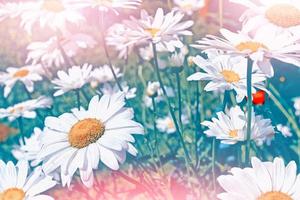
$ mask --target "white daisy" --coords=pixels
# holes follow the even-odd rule
[[[120,92],[113,95],[103,95],[99,100],[99,96],[94,96],[90,101],[87,111],[83,108],[79,109],[73,109],[71,113],[65,113],[57,117],[47,117],[45,121],[45,127],[42,139],[42,149],[37,157],[43,160],[43,170],[48,174],[60,168],[62,183],[63,185],[67,184],[69,185],[73,175],[79,169],[82,182],[88,187],[93,184],[93,169],[98,169],[99,160],[111,169],[116,170],[119,168],[119,164],[125,161],[127,152],[135,156],[137,151],[132,144],[135,140],[131,134],[143,134],[143,127],[138,123],[132,120],[134,116],[132,109],[124,107],[125,103],[124,94]]]
[[[51,29],[55,31],[65,31],[68,23],[73,24],[77,24],[81,23],[85,21],[85,19],[79,11],[75,7],[70,5],[69,0],[40,0],[36,2],[32,2],[31,8],[25,11],[21,15],[21,24],[28,33],[31,33],[34,26],[37,24],[42,28],[46,27]]]
[[[34,64],[41,63],[48,67],[53,67],[54,64],[57,67],[61,67],[61,65],[65,63],[64,57],[60,47],[61,46],[68,57],[74,57],[80,49],[92,48],[96,45],[96,41],[90,36],[82,33],[78,33],[76,34],[64,34],[63,38],[59,39],[55,36],[50,38],[44,42],[34,42],[30,43],[27,47],[28,53],[26,62],[32,61]]]
[[[171,134],[176,132],[176,128],[173,119],[169,116],[167,116],[163,118],[158,118],[156,121],[156,126],[159,131],[162,132],[166,133]],[[188,117],[185,115],[183,115],[181,116],[182,124],[184,124],[184,125],[189,123]]]
[[[16,166],[10,161],[6,164],[0,159],[0,187],[1,199],[6,200],[55,200],[48,195],[40,194],[54,187],[57,183],[49,176],[45,176],[42,171],[41,167],[37,167],[30,175],[29,172],[29,166],[27,162],[23,160],[18,162]]]
[[[155,95],[156,94],[151,92],[153,92],[157,89],[157,93],[155,97],[155,102],[158,103],[165,100],[165,95],[164,97],[163,92],[161,88],[155,88],[157,84],[158,83],[152,82],[148,82],[148,85],[153,85],[149,87],[154,87],[147,91],[146,91],[146,95],[145,95],[143,100],[146,107],[153,109],[152,104],[152,99],[150,95],[153,94]],[[168,97],[174,97],[175,95],[175,93],[172,87],[165,86],[165,87],[167,94]],[[149,88],[145,89],[147,90]],[[152,90],[153,89],[155,90]]]
[[[205,0],[173,0],[174,4],[179,7],[177,9],[181,10],[181,11],[186,13],[187,15],[191,15],[196,11],[197,11],[203,7],[205,6]]]
[[[95,87],[99,84],[110,82],[116,81],[115,80],[112,71],[108,65],[105,65],[98,67],[93,70],[91,74],[91,84]],[[120,71],[120,69],[113,66],[113,69],[115,73],[118,78],[122,76],[122,74]]]
[[[295,111],[295,114],[298,116],[300,116],[300,97],[297,97],[293,99]]]
[[[135,9],[141,4],[142,0],[73,0],[75,6],[78,6],[82,8],[88,7],[86,8],[94,8],[100,10],[98,11],[102,11],[106,12],[110,10],[114,11],[117,15],[118,14],[117,10],[118,8],[123,9]]]
[[[192,32],[187,30],[189,28],[193,25],[193,20],[186,21],[182,21],[184,14],[180,12],[176,11],[171,11],[165,15],[162,8],[158,8],[154,17],[151,16],[144,10],[141,11],[141,19],[138,20],[134,18],[130,21],[124,21],[124,24],[132,30],[127,34],[131,41],[126,45],[131,45],[136,43],[140,44],[141,43],[147,43],[151,42],[162,45],[165,48],[172,52],[175,50],[175,47],[179,48],[183,48],[183,43],[180,41],[179,36],[186,35],[192,35]]]
[[[284,34],[277,35],[276,33],[269,30],[263,29],[258,30],[253,37],[249,35],[242,32],[234,33],[226,29],[219,30],[225,39],[216,36],[210,35],[207,36],[201,40],[197,41],[198,45],[193,45],[194,47],[206,50],[211,50],[216,49],[224,51],[228,54],[235,55],[242,55],[246,57],[250,57],[260,68],[268,77],[272,77],[274,75],[274,71],[269,59],[273,58],[287,63],[290,63],[300,67],[300,44],[296,44],[299,38]]]
[[[297,167],[296,163],[292,160],[286,167],[282,158],[275,158],[273,162],[263,162],[254,156],[251,160],[252,167],[242,169],[236,167],[231,169],[231,175],[222,175],[218,177],[218,181],[221,186],[225,191],[225,192],[218,195],[218,198],[222,200],[291,200],[296,200],[300,199],[300,193],[299,189],[300,185],[300,175],[297,175]]]
[[[253,2],[249,0],[231,0],[231,1],[245,6],[248,8],[243,14],[240,19],[243,23],[243,31],[248,32],[255,31],[262,28],[267,29],[277,34],[284,34],[288,33],[294,35],[300,35],[300,7],[299,0],[270,0],[266,1],[262,0],[259,1],[258,5]]]
[[[36,113],[35,111],[36,109],[45,108],[50,108],[53,102],[53,101],[51,98],[43,96],[40,97],[36,99],[29,100],[19,103],[16,104],[7,108],[0,108],[0,118],[6,118],[6,117],[11,121],[15,120],[15,119],[20,117],[33,119],[34,118],[36,117]]]
[[[101,88],[101,90],[103,93],[104,94],[112,95],[120,91],[118,85],[116,84],[112,85],[108,83],[104,83]],[[122,82],[121,85],[125,94],[125,98],[127,99],[131,99],[136,97],[136,93],[137,89],[136,87],[130,88],[127,84],[126,82]]]
[[[13,18],[18,17],[25,11],[30,9],[32,4],[31,2],[17,2],[19,3],[11,2],[8,2],[4,3],[0,3],[0,21],[1,21],[8,18]]]
[[[21,81],[25,86],[28,91],[30,93],[34,91],[34,82],[42,80],[42,77],[34,70],[33,66],[28,65],[20,68],[16,68],[10,67],[6,69],[7,73],[4,73],[0,74],[0,84],[1,84],[5,85],[4,90],[4,97],[8,97],[8,96],[13,88],[17,81]]]
[[[247,94],[247,59],[241,56],[235,57],[224,55],[218,54],[211,56],[211,54],[208,54],[208,60],[203,59],[200,55],[193,58],[193,63],[195,64],[203,70],[203,72],[197,72],[186,79],[189,81],[201,80],[204,81],[209,81],[204,89],[207,91],[213,91],[217,90],[223,92],[226,90],[234,90],[237,94],[236,96],[237,102],[241,102]],[[255,93],[257,88],[265,90],[264,83],[266,79],[265,75],[261,73],[256,69],[254,68],[252,75],[252,93]]]
[[[79,66],[74,66],[68,69],[68,72],[62,71],[58,71],[57,74],[58,78],[54,79],[52,82],[55,86],[53,88],[57,90],[54,94],[54,96],[58,96],[62,95],[67,92],[78,89],[82,88],[85,84],[89,82],[91,79],[92,68],[93,66],[86,63],[81,67]]]
[[[188,50],[186,46],[182,47],[184,48],[181,48],[179,52],[176,51],[169,56],[168,60],[169,62],[168,61],[168,66],[173,67],[183,67],[185,59],[185,57],[188,53]]]
[[[140,47],[139,50],[139,54],[142,59],[146,61],[150,61],[154,58],[153,51],[151,43],[150,45],[148,45],[144,47]],[[168,52],[168,49],[164,48],[164,46],[160,45],[160,42],[156,47],[157,52],[159,53],[164,52]],[[162,63],[163,61],[159,58],[161,57],[158,57],[159,67],[161,67],[161,63],[162,64],[166,65],[166,63]],[[164,68],[163,66],[162,68]]]
[[[37,156],[40,151],[42,147],[40,138],[43,133],[41,129],[39,128],[34,128],[34,131],[30,138],[24,138],[25,144],[21,138],[19,141],[20,145],[16,146],[12,149],[12,153],[14,157],[18,160],[25,160],[29,162],[30,162],[31,166],[36,166],[42,161],[37,159]]]
[[[209,128],[203,132],[209,137],[215,137],[221,141],[221,143],[230,144],[234,144],[240,141],[245,141],[247,133],[247,118],[245,113],[241,110],[239,106],[235,106],[230,109],[225,111],[225,113],[221,111],[217,113],[217,117],[212,119],[211,121],[205,121],[200,124]],[[257,145],[261,145],[265,142],[268,144],[273,137],[275,133],[274,129],[271,124],[271,119],[265,119],[260,115],[255,116],[255,112],[252,112],[251,133],[251,139],[255,141]]]
[[[293,135],[291,131],[290,127],[282,125],[283,124],[278,124],[276,127],[278,131],[280,131],[284,137],[292,137]]]

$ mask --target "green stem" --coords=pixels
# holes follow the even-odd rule
[[[101,27],[104,29],[100,31],[101,35],[102,42],[103,44],[104,50],[108,63],[108,65],[112,73],[115,80],[120,91],[123,91],[123,89],[114,70],[111,60],[108,50],[105,39],[105,35],[104,32],[105,28],[104,17],[103,12],[100,13],[102,13],[101,18]]]
[[[253,61],[249,58],[247,58],[247,97],[247,136],[245,155],[245,163],[243,163],[247,166],[248,165],[250,160],[251,136],[251,131],[252,105],[252,73]]]
[[[179,140],[183,148],[186,161],[189,166],[194,170],[194,168],[191,162],[191,160],[186,146],[182,135],[176,118],[175,113],[171,104],[170,99],[169,99],[164,85],[159,72],[158,62],[156,46],[153,42],[152,44],[154,59],[154,65],[156,74],[162,90],[165,97],[166,97],[169,110],[173,121],[176,129],[176,131],[179,137]]]
[[[182,105],[181,98],[182,100],[181,93],[181,88],[180,77],[179,72],[174,73],[176,74],[177,91],[178,93],[178,114],[179,122],[181,129],[183,128],[182,125]]]
[[[22,117],[18,117],[20,118],[17,118],[18,125],[20,132],[21,137],[24,145],[25,145],[25,140],[24,136],[25,138],[24,132],[23,121]]]

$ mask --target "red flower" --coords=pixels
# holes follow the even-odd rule
[[[252,99],[253,97],[252,101],[254,105],[262,105],[266,102],[265,101],[266,92],[262,90],[257,91],[256,93],[252,94]]]

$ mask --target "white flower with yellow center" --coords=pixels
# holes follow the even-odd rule
[[[36,168],[33,172],[29,174],[29,166],[27,161],[19,161],[16,166],[10,161],[6,164],[0,159],[0,199],[3,200],[54,200],[54,198],[44,194],[40,194],[52,188],[56,185],[56,181],[52,180],[52,177],[44,175],[40,167]]]
[[[22,139],[19,140],[20,145],[16,146],[12,149],[12,153],[14,157],[18,160],[25,160],[31,163],[29,164],[34,167],[38,165],[38,164],[42,161],[37,159],[37,156],[40,151],[42,147],[40,137],[41,137],[43,133],[41,129],[39,128],[34,128],[34,131],[32,135],[28,138],[24,138],[24,143]]]
[[[92,48],[96,45],[96,41],[90,36],[82,33],[78,33],[74,34],[68,33],[63,36],[63,37],[59,39],[55,36],[50,38],[46,41],[40,42],[34,42],[30,43],[27,47],[28,53],[26,62],[31,62],[35,64],[40,63],[44,64],[47,67],[53,67],[54,64],[56,67],[60,67],[66,62],[61,49],[61,47],[68,57],[74,57],[80,49]]]
[[[189,15],[191,15],[196,11],[197,11],[203,7],[205,6],[205,0],[173,0],[174,4],[179,7],[177,8],[179,9],[183,12],[184,12]]]
[[[31,9],[28,9],[21,14],[21,24],[28,33],[31,33],[34,26],[37,24],[42,28],[49,28],[55,31],[65,31],[68,23],[73,24],[77,24],[81,23],[85,21],[85,19],[79,11],[73,6],[71,6],[68,0],[39,0],[39,1],[32,3]]]
[[[230,144],[234,144],[240,141],[245,141],[247,133],[247,118],[245,113],[241,110],[239,106],[235,106],[224,112],[218,112],[216,117],[209,121],[205,121],[201,123],[204,127],[205,126],[209,128],[203,132],[209,137],[215,137],[221,141],[221,143]],[[260,115],[255,115],[252,111],[251,134],[251,140],[255,141],[257,145],[261,145],[265,142],[269,144],[275,133],[274,129],[272,126],[270,119],[265,119]]]
[[[16,83],[18,81],[22,82],[27,90],[30,93],[34,91],[34,82],[42,80],[42,77],[34,70],[34,66],[25,66],[20,68],[16,68],[10,67],[6,69],[7,73],[4,73],[0,74],[0,86],[1,84],[5,85],[4,90],[4,97],[8,97],[12,89]]]
[[[285,34],[287,33],[300,36],[300,7],[299,0],[270,0],[266,1],[264,0],[260,0],[258,5],[253,2],[249,0],[230,0],[233,2],[243,5],[248,8],[241,17],[240,19],[243,23],[243,30],[246,32],[256,31],[258,29],[267,29],[278,34]]]
[[[57,90],[54,94],[54,96],[58,96],[62,95],[67,92],[78,89],[82,88],[86,83],[88,83],[91,79],[92,68],[93,66],[86,63],[81,67],[79,66],[74,66],[68,69],[68,72],[62,71],[58,71],[57,73],[57,77],[59,77],[55,79],[51,82],[55,85],[53,88]]]
[[[158,8],[154,17],[151,16],[144,10],[141,11],[141,19],[138,20],[134,18],[130,21],[124,21],[124,24],[132,30],[128,34],[131,41],[126,45],[131,45],[135,43],[147,43],[152,42],[163,46],[163,48],[168,49],[168,51],[174,52],[176,47],[181,48],[185,45],[180,41],[179,36],[188,35],[192,35],[192,32],[188,30],[193,24],[193,20],[186,21],[182,21],[184,14],[180,12],[176,11],[172,11],[166,14],[164,14],[163,8]]]
[[[117,15],[118,14],[117,10],[118,8],[123,9],[135,9],[141,4],[142,0],[74,0],[74,5],[83,8],[87,7],[88,8],[92,8],[100,10],[98,11],[102,11],[106,12],[110,10],[114,11]]]
[[[271,58],[279,60],[286,63],[293,64],[300,67],[300,44],[296,44],[299,38],[285,34],[277,34],[271,30],[263,29],[257,30],[254,36],[251,36],[247,34],[242,32],[234,33],[226,29],[221,29],[220,31],[224,38],[218,37],[217,36],[209,35],[202,39],[196,42],[199,44],[192,46],[205,50],[212,50],[214,49],[221,50],[228,54],[235,55],[242,55],[246,57],[250,57],[260,68],[268,77],[272,77],[274,75],[274,71],[270,61]]]
[[[176,128],[173,119],[169,116],[167,116],[163,118],[158,118],[156,121],[156,126],[159,131],[162,132],[169,134],[175,133],[176,132]],[[189,122],[188,117],[186,115],[182,115],[181,118],[183,124],[188,124]]]
[[[224,55],[218,54],[211,56],[208,53],[208,60],[203,59],[200,55],[193,58],[193,63],[197,65],[204,72],[197,72],[187,78],[188,81],[209,81],[204,89],[207,91],[219,91],[223,92],[226,90],[234,90],[236,93],[236,98],[237,102],[241,102],[247,95],[247,59],[241,56],[235,57]],[[255,93],[257,88],[265,90],[264,83],[266,79],[265,75],[260,72],[255,68],[252,73],[252,92]]]
[[[125,98],[128,100],[136,97],[136,93],[137,89],[136,87],[130,88],[127,84],[126,82],[122,82],[121,84],[123,91],[125,94]],[[112,85],[108,83],[104,83],[101,88],[102,93],[105,94],[111,95],[115,93],[120,92],[119,88],[117,84]]]
[[[73,109],[71,113],[65,113],[57,117],[47,117],[45,120],[45,127],[42,139],[42,149],[37,157],[43,160],[43,169],[47,174],[59,169],[61,173],[62,185],[69,184],[75,172],[79,169],[82,182],[88,187],[93,184],[93,170],[97,169],[100,161],[111,169],[116,170],[119,168],[119,164],[125,161],[127,152],[135,156],[137,151],[131,143],[135,141],[132,134],[143,134],[143,127],[138,123],[132,120],[134,116],[132,109],[124,107],[125,103],[124,94],[120,92],[113,95],[103,95],[99,100],[99,96],[94,96],[90,101],[87,111],[83,108],[79,109]]]
[[[40,97],[36,99],[29,100],[19,103],[16,104],[7,108],[0,108],[0,118],[6,118],[6,117],[11,121],[15,120],[15,119],[20,117],[32,119],[36,117],[36,113],[35,110],[37,109],[46,108],[50,108],[53,102],[53,101],[51,98],[43,96]]]
[[[220,185],[225,191],[224,193],[218,194],[218,198],[222,200],[291,200],[296,200],[300,199],[300,193],[299,189],[300,185],[300,175],[297,175],[297,166],[294,161],[290,161],[286,167],[283,159],[276,157],[273,162],[263,162],[254,156],[251,160],[252,167],[242,169],[235,167],[230,170],[231,175],[222,175],[218,177],[218,181]]]

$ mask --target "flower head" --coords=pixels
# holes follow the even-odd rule
[[[55,79],[51,82],[55,85],[54,88],[58,90],[54,93],[54,96],[59,96],[69,91],[79,89],[81,88],[87,83],[91,80],[92,65],[90,65],[86,63],[82,67],[78,66],[73,66],[72,68],[68,69],[68,72],[62,71],[58,71],[57,74],[58,78]]]
[[[6,108],[0,108],[0,118],[6,118],[6,117],[11,121],[15,120],[15,119],[20,117],[33,119],[34,118],[36,117],[36,113],[35,111],[36,109],[45,108],[50,108],[53,102],[53,101],[51,98],[43,96],[39,97],[40,98],[25,101]]]
[[[247,133],[247,117],[245,113],[241,110],[239,106],[236,106],[227,111],[223,112],[218,112],[216,117],[209,121],[205,121],[201,124],[209,128],[204,132],[207,136],[211,137],[215,137],[221,140],[222,143],[229,144],[234,144],[240,141],[245,141]],[[256,115],[252,111],[251,132],[251,139],[255,141],[258,145],[262,145],[264,142],[269,143],[274,136],[275,132],[270,119],[265,119],[260,115]]]
[[[217,90],[222,91],[229,90],[233,90],[237,93],[236,98],[238,102],[241,102],[247,94],[247,60],[243,57],[233,57],[225,55],[217,54],[212,55],[208,53],[208,61],[199,56],[193,58],[193,63],[195,64],[203,70],[203,72],[197,72],[190,76],[186,79],[190,81],[200,80],[205,81],[209,81],[204,89],[207,91],[213,91]],[[252,73],[252,90],[255,94],[257,88],[265,90],[264,83],[266,77],[256,68]]]
[[[34,25],[38,24],[42,28],[49,28],[55,31],[60,31],[65,32],[68,23],[74,24],[78,24],[85,21],[85,19],[77,9],[68,2],[68,0],[41,0],[37,2],[31,2],[31,7],[25,11],[21,14],[21,24],[28,33],[31,33]]]
[[[166,14],[165,15],[162,8],[158,8],[154,17],[151,16],[144,10],[141,11],[141,19],[136,19],[134,18],[130,21],[124,21],[124,24],[131,29],[128,34],[130,41],[127,45],[131,45],[135,43],[153,43],[162,45],[165,48],[172,52],[175,50],[175,47],[179,48],[183,48],[183,43],[180,41],[179,36],[186,35],[192,35],[192,32],[187,30],[189,28],[193,25],[193,21],[182,21],[184,15],[180,12],[176,11],[172,11]]]
[[[246,168],[242,169],[236,167],[231,169],[230,175],[222,175],[218,177],[218,181],[220,185],[225,191],[225,192],[218,195],[218,198],[222,200],[235,199],[260,200],[295,200],[299,198],[300,193],[297,188],[300,183],[300,177],[297,173],[297,168],[296,163],[292,160],[286,167],[283,159],[276,157],[273,162],[263,162],[254,156],[251,160],[252,168]]]
[[[1,84],[5,85],[4,90],[4,97],[8,97],[8,96],[16,83],[18,81],[22,82],[25,86],[25,87],[28,91],[29,92],[33,92],[34,88],[34,82],[42,80],[42,77],[34,70],[34,66],[29,65],[20,68],[16,68],[10,67],[5,70],[8,72],[0,74],[0,86]]]
[[[135,156],[138,152],[131,143],[135,141],[131,134],[142,134],[143,130],[142,126],[133,120],[133,109],[125,108],[124,93],[119,92],[113,95],[103,95],[99,100],[99,96],[94,96],[90,102],[87,110],[81,108],[80,110],[74,109],[69,113],[65,113],[57,117],[47,117],[45,121],[45,127],[42,139],[42,149],[37,157],[43,160],[43,169],[46,173],[50,173],[59,168],[63,185],[69,184],[75,172],[79,169],[82,182],[88,187],[93,184],[93,170],[97,169],[100,161],[113,170],[119,169],[119,163],[123,163],[126,158],[126,151]]]
[[[185,14],[191,15],[195,12],[193,11],[198,11],[200,9],[205,6],[205,0],[173,0],[173,1],[178,8],[176,9],[182,10],[180,11],[187,13]]]
[[[240,4],[248,8],[243,14],[240,19],[243,23],[243,31],[248,32],[256,31],[259,29],[267,29],[277,34],[285,34],[300,35],[300,8],[298,0],[271,0],[265,1],[261,0],[256,4],[249,0],[230,0],[233,2]]]
[[[270,30],[258,30],[254,36],[242,32],[234,33],[226,29],[221,29],[220,31],[224,38],[209,35],[205,38],[201,40],[197,41],[198,45],[193,45],[194,47],[206,50],[221,50],[228,54],[233,55],[241,55],[245,57],[249,57],[260,67],[261,71],[265,73],[268,77],[272,77],[274,75],[274,71],[269,59],[273,58],[287,63],[290,63],[300,67],[300,44],[295,43],[299,40],[299,37],[288,35],[290,34],[282,34],[278,35]]]
[[[0,172],[1,170],[0,177],[1,178],[0,187],[1,199],[6,200],[23,200],[46,199],[52,199],[49,195],[40,194],[50,189],[56,185],[56,182],[49,176],[44,175],[42,171],[41,167],[37,167],[31,174],[28,173],[29,169],[28,162],[23,160],[18,162],[15,166],[10,160],[6,165],[1,159],[0,164]]]

